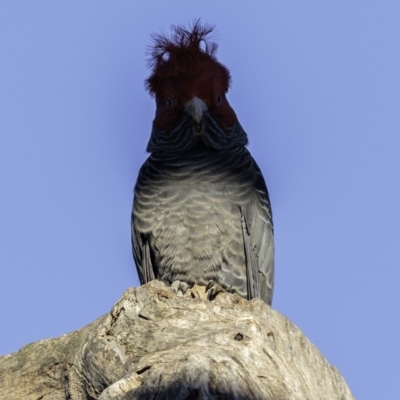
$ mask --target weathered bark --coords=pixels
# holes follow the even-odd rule
[[[225,293],[219,294],[212,303],[205,299],[204,288],[196,286],[184,296],[176,296],[160,282],[154,281],[142,287],[128,289],[109,313],[81,330],[53,339],[35,342],[10,355],[0,358],[0,400],[41,399],[45,400],[90,399],[108,400],[149,399],[309,399],[349,400],[354,397],[336,368],[330,366],[314,345],[287,319],[258,299],[247,301],[236,295]]]

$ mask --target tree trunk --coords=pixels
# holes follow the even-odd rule
[[[10,355],[0,357],[0,400],[64,400],[93,399],[105,400],[162,399],[222,399],[313,400],[350,400],[354,397],[336,368],[332,367],[296,326],[283,316],[259,299],[248,301],[234,294],[221,293],[211,302],[206,299],[204,287],[195,286],[183,296],[175,295],[158,280],[141,287],[128,289],[109,313],[82,329],[57,338],[35,342]]]

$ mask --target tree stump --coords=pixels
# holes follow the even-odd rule
[[[110,400],[157,399],[191,399],[336,400],[354,399],[343,378],[335,367],[330,366],[314,345],[286,318],[259,299],[248,301],[234,294],[221,293],[211,302],[206,299],[204,287],[195,286],[184,295],[174,293],[161,282],[153,281],[144,286],[128,289],[108,314],[81,329],[57,338],[35,342],[10,355],[0,357],[0,400],[76,400],[87,399]]]

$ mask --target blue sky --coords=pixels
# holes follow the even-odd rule
[[[154,102],[144,90],[144,80],[148,75],[145,59],[151,33],[198,18],[216,25],[219,46],[218,59],[230,69],[234,83],[228,97],[250,139],[250,150],[262,169],[268,185],[273,206],[276,240],[276,283],[273,307],[291,319],[342,373],[357,399],[400,399],[399,377],[400,297],[400,176],[400,5],[394,1],[219,1],[135,1],[73,0],[67,1],[1,1],[0,6],[0,293],[1,327],[0,354],[8,354],[31,342],[60,335],[82,327],[110,310],[126,288],[139,284],[130,248],[130,217],[133,188],[139,167],[147,157],[145,151],[154,114]]]

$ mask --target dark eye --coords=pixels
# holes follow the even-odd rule
[[[222,94],[219,94],[217,100],[217,104],[220,104],[222,100]]]
[[[172,106],[172,102],[170,98],[167,98],[166,103],[166,104],[168,107]]]

